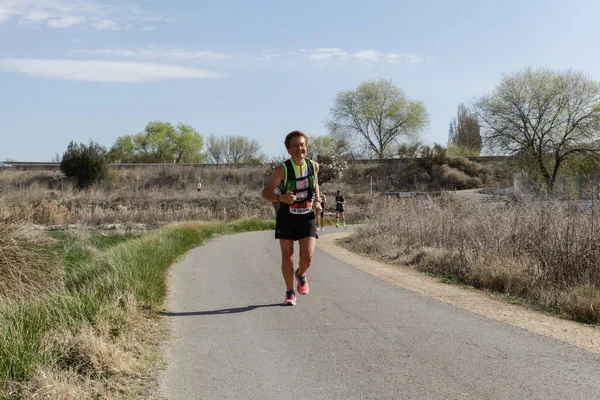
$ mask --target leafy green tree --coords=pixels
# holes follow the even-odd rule
[[[174,154],[173,143],[171,139],[175,133],[175,129],[169,122],[154,121],[149,123],[148,123],[145,129],[146,138],[145,145],[145,153],[149,159],[147,162],[162,163],[174,162],[175,156]]]
[[[175,127],[168,122],[154,121],[147,124],[145,131],[131,135],[119,137],[110,150],[110,157],[112,161],[117,161],[135,163],[183,163],[204,162],[205,158],[201,152],[204,142],[202,137],[191,125],[180,123]]]
[[[80,188],[84,188],[91,185],[107,176],[109,163],[108,156],[106,148],[90,140],[89,146],[82,143],[78,144],[71,141],[65,153],[63,154],[60,166],[61,171],[68,177],[76,179],[76,185]]]
[[[135,155],[134,147],[133,136],[130,135],[118,137],[109,152],[109,159],[113,162],[134,162],[134,153]]]
[[[559,172],[566,161],[578,154],[597,154],[600,150],[592,144],[600,137],[600,84],[582,73],[572,71],[558,72],[546,69],[535,69],[528,68],[514,74],[505,76],[493,92],[479,99],[475,105],[478,116],[482,122],[484,145],[492,151],[516,156],[527,161],[531,173],[543,177],[548,192],[552,191]]]
[[[480,131],[480,125],[476,115],[463,104],[461,103],[458,107],[457,115],[450,121],[448,148],[451,154],[459,156],[479,156],[482,148],[482,139]]]
[[[180,123],[177,127],[176,132],[172,134],[171,138],[172,142],[172,149],[174,153],[174,158],[176,163],[195,163],[204,162],[206,158],[201,152],[203,145],[203,137],[193,128],[187,124]]]
[[[428,114],[423,103],[409,100],[402,90],[398,88],[389,80],[380,79],[363,82],[354,90],[344,91],[337,94],[330,112],[331,118],[327,123],[330,132],[337,137],[345,137],[350,144],[357,139],[363,144],[365,150],[381,159],[390,156],[394,150],[394,144],[398,144],[402,139],[416,136],[428,123]]]
[[[346,156],[348,153],[347,148],[347,144],[343,138],[337,137],[330,135],[314,136],[310,138],[308,148],[308,157],[312,159],[317,159],[320,157],[333,157]]]
[[[588,175],[600,173],[600,151],[600,141],[596,141],[589,146],[597,151],[583,152],[575,154],[567,160],[561,168],[561,175],[571,176],[572,175]]]

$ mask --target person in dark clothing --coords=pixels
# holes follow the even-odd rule
[[[339,222],[341,216],[341,218],[342,224],[345,229],[346,227],[345,216],[345,199],[340,190],[338,190],[335,199],[336,221],[336,227],[339,227]]]

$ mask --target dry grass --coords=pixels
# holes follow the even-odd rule
[[[45,365],[40,366],[30,378],[23,382],[11,382],[4,391],[16,393],[23,399],[63,400],[82,399],[105,399],[118,398],[122,399],[153,398],[157,392],[156,367],[160,357],[158,343],[166,338],[167,332],[163,322],[156,318],[140,312],[132,296],[124,300],[127,305],[127,313],[120,305],[113,308],[124,314],[125,322],[119,336],[114,336],[107,321],[96,321],[96,323],[79,326],[78,331],[66,330],[57,331],[48,337],[48,345],[61,354],[63,367],[56,367]]]
[[[54,265],[51,258],[40,245],[48,241],[36,231],[29,229],[17,220],[0,220],[0,301],[4,298],[23,299],[49,292],[58,289],[62,273],[61,269]]]
[[[274,215],[272,206],[263,200],[260,194],[268,177],[264,166],[237,168],[224,166],[204,169],[191,166],[179,166],[173,165],[120,170],[112,172],[110,180],[85,190],[78,190],[59,173],[50,171],[13,171],[0,173],[0,186],[3,196],[0,200],[0,217],[3,213],[23,223],[59,227],[88,225],[93,226],[118,226],[126,228],[142,225],[159,226],[173,222],[193,220],[210,221],[229,221],[246,218],[273,219]],[[338,182],[321,185],[332,201],[336,190],[341,189],[347,200],[347,221],[354,223],[363,220],[365,212],[365,195],[355,194],[358,188],[353,184]],[[196,182],[201,179],[203,183],[203,192],[196,192]]]
[[[192,167],[162,167],[116,171],[102,184],[83,191],[76,190],[60,173],[12,171],[0,174],[0,259],[0,288],[11,301],[3,306],[14,311],[14,320],[35,328],[48,326],[58,307],[65,310],[64,321],[59,323],[60,329],[51,329],[40,347],[36,347],[38,331],[34,329],[27,348],[17,355],[23,358],[33,357],[33,352],[62,360],[59,365],[40,359],[34,372],[25,368],[14,373],[22,378],[9,380],[4,390],[28,399],[95,398],[150,398],[156,383],[151,367],[158,359],[156,343],[165,333],[159,322],[140,312],[140,306],[127,293],[97,304],[59,304],[43,304],[44,297],[64,289],[62,270],[53,269],[49,258],[39,251],[40,238],[30,233],[35,230],[23,228],[32,224],[62,227],[71,226],[115,226],[130,227],[140,224],[155,226],[185,220],[224,221],[255,217],[269,220],[274,217],[273,208],[259,197],[266,178],[262,167],[240,169],[232,168],[215,168],[203,170]],[[435,271],[443,268],[447,259],[455,260],[460,273],[464,257],[454,250],[432,243],[421,245],[404,241],[404,230],[399,222],[394,231],[376,221],[387,219],[389,223],[406,216],[400,213],[389,219],[387,213],[399,211],[391,208],[392,202],[373,206],[373,197],[368,194],[371,182],[356,170],[356,181],[349,175],[346,182],[327,183],[323,185],[332,202],[335,190],[342,190],[347,200],[346,220],[350,223],[371,219],[373,232],[378,232],[384,236],[368,235],[369,250],[396,259],[411,257]],[[515,287],[515,279],[508,277],[498,261],[498,270],[485,279],[510,287]],[[79,307],[88,307],[95,317],[74,323],[66,312]],[[95,270],[79,266],[74,286],[95,276]],[[40,300],[41,306],[20,311],[20,298]],[[98,280],[99,288],[112,288],[123,280],[107,279]],[[112,269],[125,262],[123,254],[117,261],[106,258]],[[409,234],[416,237],[430,227],[422,226],[419,230],[409,229]],[[387,246],[382,237],[388,237],[400,246]],[[203,180],[203,192],[196,192],[196,181]],[[6,337],[10,332],[1,324],[0,337]],[[191,240],[189,232],[180,236],[179,241]],[[149,286],[148,293],[156,294],[156,288]],[[424,246],[431,249],[419,253]],[[13,342],[18,339],[13,331]]]
[[[469,284],[479,288],[493,290],[507,295],[520,297],[539,307],[555,311],[581,321],[596,323],[600,321],[600,210],[585,209],[573,203],[544,202],[493,207],[441,197],[435,200],[432,208],[425,209],[421,201],[381,198],[371,206],[370,224],[360,228],[358,234],[353,236],[350,245],[362,252],[389,261],[410,264],[423,271]]]
[[[273,222],[258,220],[245,220],[225,224],[211,223],[177,224],[145,234],[117,234],[86,233],[79,237],[73,233],[57,232],[50,235],[58,244],[51,248],[62,260],[60,266],[64,273],[55,289],[48,291],[30,292],[25,296],[15,289],[0,300],[0,375],[0,398],[28,399],[83,398],[151,398],[156,392],[156,365],[160,363],[158,343],[166,337],[165,324],[152,313],[164,300],[167,288],[166,272],[178,256],[217,235],[273,228]]]
[[[234,170],[218,178],[216,172],[200,176],[190,167],[157,168],[124,170],[112,173],[111,180],[82,191],[77,190],[60,173],[40,171],[17,171],[0,174],[0,189],[3,195],[2,203],[8,214],[24,222],[45,225],[139,223],[162,223],[194,219],[205,220],[230,220],[248,216],[257,216],[269,209],[264,202],[252,205],[252,201],[259,198],[258,182],[250,180],[245,182],[248,172]],[[197,179],[202,179],[206,189],[200,194],[195,191]],[[263,178],[259,176],[261,184]]]

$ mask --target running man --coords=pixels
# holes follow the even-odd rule
[[[297,289],[300,294],[308,294],[309,286],[306,277],[306,273],[312,261],[317,237],[315,215],[319,215],[322,209],[319,199],[320,195],[318,181],[319,165],[315,161],[306,159],[308,140],[307,134],[297,130],[287,134],[284,143],[291,158],[276,167],[271,178],[262,191],[262,197],[267,201],[280,203],[276,219],[275,238],[279,239],[282,261],[281,268],[286,287],[284,305],[296,305],[296,295],[294,289],[294,275],[297,280]],[[294,243],[297,239],[299,243],[299,267],[294,272]],[[278,187],[282,188],[280,194],[274,193]]]
[[[335,197],[336,213],[336,227],[339,227],[339,220],[341,216],[341,218],[343,227],[346,228],[345,215],[345,200],[340,190],[339,191],[338,189],[337,194]]]
[[[324,232],[324,212],[326,207],[327,201],[326,197],[325,192],[322,191],[320,194],[321,194],[319,198],[322,208],[320,214],[320,219],[318,214],[317,219],[317,231],[319,228],[319,219],[320,221],[320,231]]]

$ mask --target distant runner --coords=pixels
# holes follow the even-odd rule
[[[286,286],[284,305],[296,305],[296,297],[294,289],[294,275],[297,280],[297,289],[300,294],[308,294],[309,286],[305,275],[312,261],[317,236],[315,214],[319,215],[322,209],[320,201],[318,178],[319,167],[318,163],[312,160],[306,159],[308,140],[307,135],[300,131],[296,130],[287,135],[284,143],[291,158],[276,167],[272,176],[262,192],[262,197],[267,201],[280,203],[276,219],[275,238],[279,239],[282,259],[281,269]],[[294,272],[294,243],[297,239],[299,243],[299,268]],[[274,192],[283,182],[281,195]]]
[[[341,216],[341,218],[343,227],[346,228],[345,215],[345,200],[340,190],[339,191],[338,189],[336,197],[335,195],[336,215],[336,227],[339,227],[339,220]]]
[[[321,192],[321,195],[319,199],[321,203],[322,209],[320,213],[320,217],[318,214],[317,217],[317,231],[319,228],[319,219],[320,221],[320,231],[324,231],[324,212],[326,207],[327,201],[326,196],[324,192]]]

